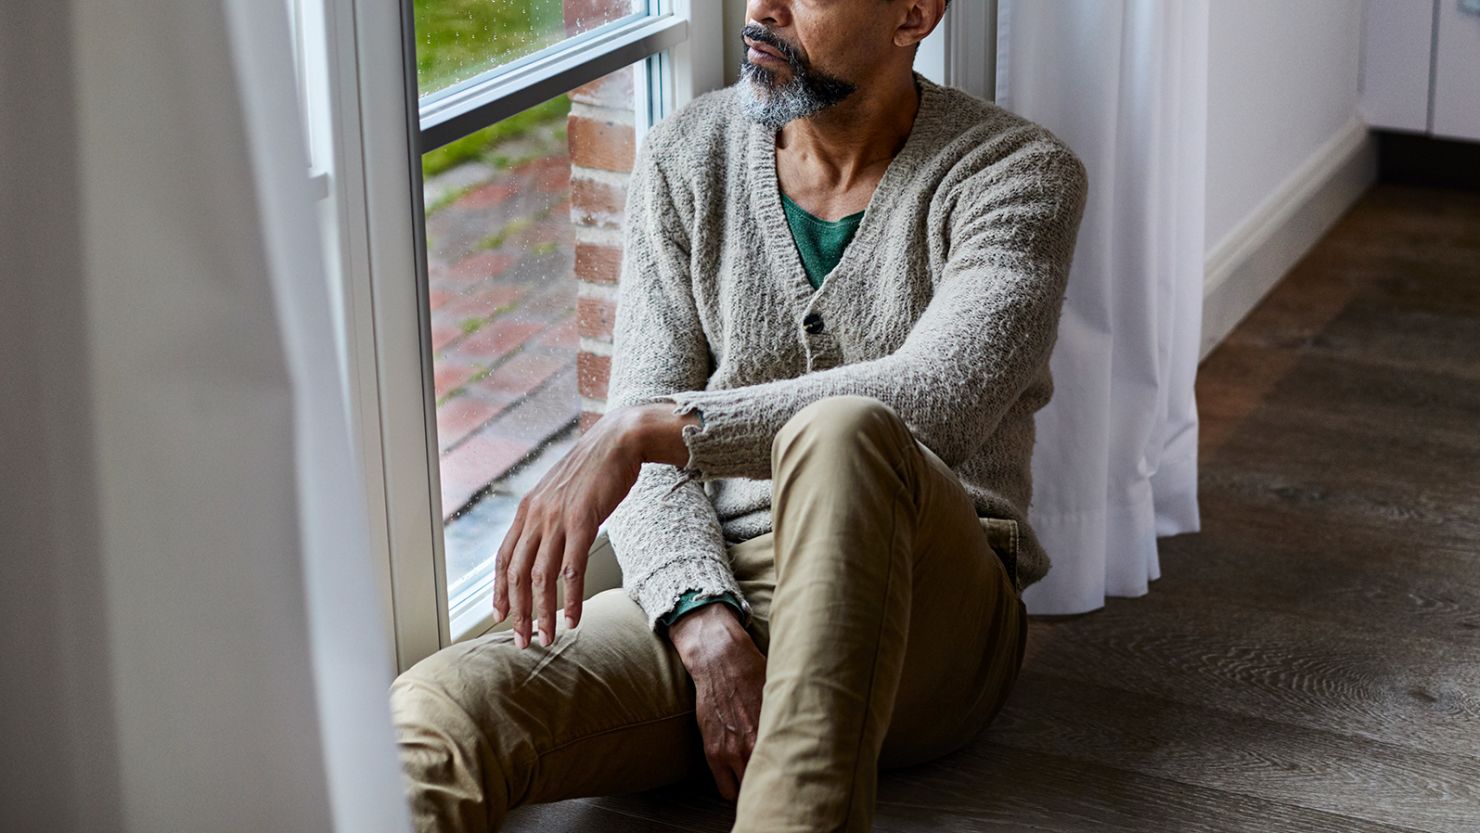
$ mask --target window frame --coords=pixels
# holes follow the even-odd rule
[[[420,100],[416,72],[413,0],[390,4],[368,0],[287,0],[294,11],[310,150],[310,175],[317,186],[350,426],[359,455],[386,634],[394,646],[397,671],[457,640],[476,636],[490,628],[491,612],[469,622],[452,620],[447,597],[422,198],[421,154],[636,61],[647,61],[648,85],[637,84],[636,139],[640,143],[647,127],[695,96],[727,84],[725,15],[743,17],[744,0],[649,0],[649,17],[615,21]],[[991,99],[995,44],[967,38],[964,33],[987,30],[996,13],[996,0],[952,4],[933,45],[922,46],[921,70],[930,77]]]
[[[347,399],[361,463],[387,636],[393,641],[397,668],[402,670],[446,644],[487,630],[487,620],[455,628],[448,611],[444,563],[421,181],[421,153],[627,65],[647,60],[650,84],[638,94],[647,104],[637,114],[639,142],[645,126],[696,94],[724,85],[722,8],[711,0],[649,0],[648,16],[616,21],[422,99],[417,88],[412,0],[389,5],[368,0],[293,0],[311,152],[311,176],[318,185]]]

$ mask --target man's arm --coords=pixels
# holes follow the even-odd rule
[[[655,136],[651,134],[640,152],[629,185],[608,394],[608,408],[651,402],[666,393],[704,387],[711,372],[709,348],[692,295],[688,238],[674,195],[652,152]],[[680,482],[680,471],[670,463],[643,463],[634,487],[607,519],[607,531],[622,572],[624,588],[646,613],[649,626],[659,631],[659,618],[672,611],[685,591],[716,595],[728,592],[741,602],[746,625],[752,614],[731,571],[719,519],[701,484]],[[665,422],[668,443],[676,441],[678,426],[670,419]]]
[[[877,397],[897,411],[920,440],[952,467],[971,456],[994,429],[1046,361],[1054,342],[1077,234],[1087,198],[1088,182],[1083,164],[1064,145],[1035,140],[962,183],[950,231],[951,253],[933,297],[900,348],[890,355],[818,371],[793,378],[727,389],[702,390],[702,384],[660,398],[674,404],[673,414],[701,413],[704,425],[686,424],[680,430],[691,456],[682,468],[684,485],[722,477],[770,478],[770,443],[783,424],[807,403],[836,394],[859,394]]]

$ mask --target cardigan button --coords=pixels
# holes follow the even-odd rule
[[[823,320],[819,313],[813,312],[804,317],[803,322],[806,332],[815,334],[823,331]]]

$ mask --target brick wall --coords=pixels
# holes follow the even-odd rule
[[[634,70],[629,67],[572,91],[567,134],[571,161],[571,219],[575,233],[575,273],[578,283],[578,383],[581,400],[580,428],[583,432],[605,412],[618,274],[621,258],[621,225],[629,175],[635,158]],[[632,9],[632,0],[564,0],[567,29],[575,32],[577,22],[598,19],[615,19]]]

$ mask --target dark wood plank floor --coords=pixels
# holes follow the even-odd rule
[[[1202,533],[1163,540],[1163,576],[1144,599],[1116,599],[1095,614],[1032,622],[1028,662],[1010,703],[990,729],[964,750],[928,764],[881,777],[877,831],[1260,831],[1269,833],[1415,831],[1480,833],[1480,194],[1384,183],[1375,186],[1207,360],[1199,373]],[[520,809],[510,827],[517,830],[728,831],[734,814],[715,794],[691,786]]]

